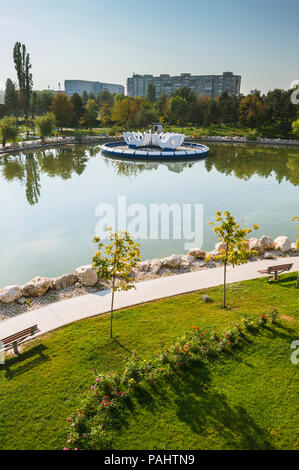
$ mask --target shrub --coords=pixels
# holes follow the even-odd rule
[[[279,313],[277,309],[275,308],[271,308],[268,313],[269,321],[272,324],[276,322],[277,318],[279,318]]]
[[[40,135],[43,141],[46,137],[48,137],[52,136],[55,124],[55,117],[53,113],[47,113],[46,115],[38,117],[35,120],[35,124],[39,131]]]
[[[17,136],[17,129],[16,125],[15,120],[14,118],[5,116],[0,121],[0,133],[2,140],[2,144],[4,148],[8,139],[9,140],[15,141]]]
[[[246,140],[251,141],[256,141],[258,137],[258,134],[256,130],[255,129],[251,131],[250,131],[246,137]]]

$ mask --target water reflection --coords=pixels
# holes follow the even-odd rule
[[[190,162],[131,162],[122,160],[118,160],[112,159],[105,157],[106,164],[111,167],[112,167],[115,173],[120,176],[132,177],[136,177],[144,171],[157,170],[161,165],[166,167],[169,171],[177,173],[182,173],[186,168],[190,168],[196,164],[196,161]]]
[[[299,185],[299,149],[288,147],[262,147],[250,145],[213,144],[211,148],[210,156],[205,159],[205,168],[208,173],[214,170],[225,175],[232,175],[239,179],[248,180],[255,175],[264,178],[274,177],[279,183],[286,180],[295,186]],[[40,178],[42,173],[50,177],[58,177],[64,180],[70,179],[74,174],[80,175],[85,171],[88,161],[101,153],[99,146],[88,147],[82,146],[68,147],[24,153],[17,155],[5,156],[0,159],[0,169],[3,176],[7,181],[16,180],[25,185],[27,202],[31,205],[37,204],[42,190]],[[136,178],[142,172],[157,170],[161,165],[166,166],[170,172],[181,173],[197,164],[196,160],[192,162],[132,162],[110,159],[105,156],[104,160],[107,166],[111,167],[116,175],[132,178]]]
[[[206,169],[209,173],[214,167],[220,174],[233,175],[239,179],[245,180],[249,180],[252,176],[257,175],[263,178],[268,178],[273,175],[280,184],[285,179],[295,186],[299,185],[299,149],[290,147],[270,147],[266,146],[262,147],[247,145],[238,145],[220,144],[211,146],[212,153],[210,158],[206,159],[205,164]]]

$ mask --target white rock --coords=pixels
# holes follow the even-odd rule
[[[52,280],[48,278],[42,277],[36,277],[23,286],[22,291],[22,295],[26,297],[40,297],[46,293],[51,286],[52,288]]]
[[[145,260],[147,261],[139,262],[136,267],[137,269],[137,270],[141,271],[148,272],[150,268],[152,260]]]
[[[178,269],[181,267],[182,261],[181,256],[177,255],[174,254],[174,255],[168,257],[163,260],[163,266],[173,269]]]
[[[264,253],[263,258],[266,259],[271,259],[275,258],[275,254],[273,252],[269,251],[268,251]]]
[[[274,240],[275,248],[276,249],[281,251],[284,253],[288,252],[291,248],[291,243],[290,239],[286,236],[282,236],[278,237]]]
[[[188,254],[190,256],[192,256],[198,259],[204,259],[206,256],[206,252],[198,248],[194,248],[190,250]]]
[[[192,264],[198,259],[193,256],[187,255],[182,255],[181,257],[182,263],[186,264],[188,266],[192,265]]]
[[[66,274],[53,279],[53,283],[52,287],[57,290],[65,289],[66,288],[76,284],[78,281],[78,276],[77,271],[76,273]]]
[[[207,265],[205,261],[196,261],[192,264],[192,268],[199,269],[206,267]]]
[[[158,258],[151,260],[150,269],[151,273],[155,275],[156,274],[159,272],[163,264],[161,259],[156,259]]]
[[[274,241],[267,235],[263,235],[259,240],[259,245],[265,250],[271,250],[275,249]]]
[[[87,265],[79,267],[75,270],[78,275],[79,282],[83,285],[86,286],[94,286],[98,281],[97,273],[96,272],[92,267],[92,265]]]
[[[250,251],[255,251],[260,255],[262,255],[264,252],[264,248],[261,246],[258,238],[250,238],[248,241],[248,246]]]
[[[8,286],[1,289],[0,290],[0,300],[4,303],[10,303],[19,299],[22,297],[22,288],[18,286]]]
[[[295,252],[298,251],[299,251],[297,248],[297,244],[296,243],[292,243],[291,246],[291,250]]]

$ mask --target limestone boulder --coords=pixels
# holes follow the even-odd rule
[[[190,256],[192,256],[198,259],[204,259],[206,256],[206,252],[198,248],[194,248],[190,250],[188,254]]]
[[[174,254],[174,255],[168,257],[163,260],[163,266],[164,266],[171,269],[178,269],[180,268],[182,264],[182,260],[181,256],[177,255]]]
[[[195,270],[200,269],[207,267],[207,266],[206,262],[202,260],[203,261],[195,261],[192,265],[192,269],[194,268]]]
[[[52,286],[53,280],[45,277],[36,277],[23,286],[22,291],[22,295],[26,297],[40,297],[44,295]]]
[[[136,269],[140,271],[147,272],[149,271],[151,264],[152,260],[145,260],[147,261],[140,262],[137,264]]]
[[[263,247],[262,247],[258,238],[250,238],[248,241],[248,247],[250,251],[256,251],[258,255],[262,255],[264,252],[265,251]]]
[[[22,297],[22,288],[18,286],[8,286],[1,289],[0,290],[0,301],[7,304],[16,301]]]
[[[77,274],[79,282],[84,286],[94,286],[98,281],[97,273],[96,272],[92,267],[92,265],[87,265],[79,267],[75,270]]]
[[[156,259],[158,258],[151,260],[150,267],[150,272],[155,275],[158,274],[161,268],[163,263],[161,259]]]
[[[263,235],[259,240],[259,245],[265,250],[271,250],[275,249],[275,245],[273,240],[267,235]]]
[[[63,275],[53,279],[53,283],[52,287],[57,290],[61,290],[74,285],[78,282],[78,274],[76,271],[75,273],[67,274]]]
[[[184,255],[180,257],[182,262],[181,267],[185,267],[183,268],[189,267],[198,259],[193,256],[188,255]]]
[[[264,259],[273,259],[275,258],[275,254],[271,251],[266,251],[263,256]]]
[[[291,248],[291,243],[290,239],[286,236],[279,236],[281,237],[277,237],[274,241],[275,249],[278,250],[279,250],[284,253],[288,252]]]

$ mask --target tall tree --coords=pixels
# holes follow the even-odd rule
[[[85,107],[85,113],[84,118],[87,128],[91,130],[97,123],[98,113],[99,115],[99,109],[97,104],[95,100],[93,100],[89,99]]]
[[[19,102],[18,93],[16,87],[16,86],[11,79],[7,79],[6,84],[4,99],[5,107],[6,107],[6,111],[8,115],[14,115],[17,119],[18,115],[19,107]]]
[[[30,99],[32,91],[33,85],[33,80],[31,71],[32,67],[30,60],[30,54],[26,50],[26,46],[21,44],[20,42],[17,42],[14,47],[13,54],[14,61],[18,79],[20,96],[20,102],[24,111],[25,118],[27,119],[29,112]]]
[[[181,97],[182,96],[178,95],[173,97],[169,100],[169,115],[170,121],[177,124],[182,127],[182,133],[184,127],[187,123],[189,119],[189,109],[190,107],[186,99]]]
[[[74,114],[74,107],[70,100],[68,96],[64,94],[56,94],[52,100],[51,109],[55,116],[57,125],[62,131],[64,127],[71,126],[73,120]]]
[[[156,101],[156,89],[153,83],[149,83],[147,91],[147,97],[150,102],[153,103]]]
[[[79,124],[81,118],[83,117],[84,113],[84,107],[82,98],[79,94],[75,93],[70,99],[70,100],[73,105],[74,109],[73,125],[77,128]]]

